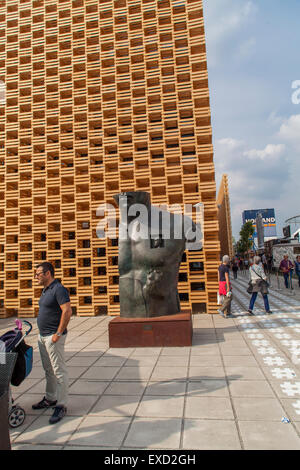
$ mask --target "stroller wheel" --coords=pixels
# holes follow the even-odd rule
[[[23,408],[16,406],[14,407],[13,407],[9,413],[8,420],[9,424],[11,428],[15,428],[20,426],[22,425],[24,421],[26,416],[25,411]]]

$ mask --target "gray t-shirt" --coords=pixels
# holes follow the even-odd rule
[[[47,336],[56,333],[58,327],[61,319],[62,309],[61,311],[60,305],[64,304],[70,301],[70,299],[68,291],[56,278],[50,285],[43,289],[39,302],[39,312],[37,320],[37,323],[39,330],[41,336]],[[63,334],[67,333],[66,329]]]

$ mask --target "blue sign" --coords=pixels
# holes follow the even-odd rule
[[[276,229],[276,225],[275,210],[273,209],[258,209],[256,210],[247,210],[243,211],[242,215],[243,223],[244,224],[249,221],[251,221],[254,228],[256,229],[256,218],[258,213],[261,213],[262,215],[264,227],[264,237],[277,237]],[[257,234],[255,230],[254,237],[257,237]]]

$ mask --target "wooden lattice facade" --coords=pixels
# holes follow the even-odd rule
[[[223,174],[222,177],[217,198],[218,209],[219,229],[221,256],[228,255],[232,258],[234,254],[233,246],[232,233],[231,214],[229,193],[228,178],[227,174]]]
[[[96,214],[97,207],[103,202],[113,203],[112,196],[121,191],[142,190],[151,192],[152,203],[205,203],[205,244],[202,252],[187,253],[180,270],[179,287],[182,307],[212,313],[216,312],[217,268],[219,257],[218,224],[203,13],[202,0],[0,0],[0,78],[6,85],[6,105],[0,107],[0,289],[1,315],[34,316],[38,311],[38,301],[41,291],[33,281],[34,267],[44,259],[53,262],[57,276],[70,290],[72,305],[78,315],[118,314],[118,239],[98,239],[96,230],[99,219]]]

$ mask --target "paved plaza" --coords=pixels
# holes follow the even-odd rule
[[[38,350],[36,319],[32,320],[34,328],[27,341],[34,346],[34,365],[31,375],[18,387],[13,387],[13,397],[27,411],[26,421],[21,427],[11,431],[12,450],[27,449],[121,449],[162,449],[166,450],[191,449],[237,450],[244,449],[300,449],[300,289],[295,285],[294,294],[278,287],[276,279],[271,280],[274,286],[269,297],[273,315],[264,315],[262,297],[257,298],[253,317],[247,315],[249,296],[246,291],[247,278],[239,273],[239,279],[234,282],[233,318],[225,319],[218,315],[194,315],[193,320],[193,346],[181,348],[140,348],[110,349],[108,345],[108,325],[111,317],[73,317],[70,322],[66,348],[70,380],[70,396],[67,416],[56,425],[49,425],[48,420],[52,410],[33,411],[30,406],[44,396],[45,383]],[[1,334],[14,326],[14,318],[0,320]],[[282,418],[287,418],[289,422],[282,422]]]

